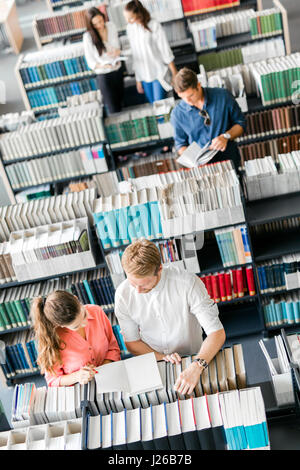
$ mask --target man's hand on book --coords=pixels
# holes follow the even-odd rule
[[[144,92],[144,90],[141,82],[137,81],[136,84],[136,86],[138,93],[143,94]]]
[[[227,139],[221,135],[217,137],[216,137],[213,139],[209,148],[212,150],[216,150],[224,152],[226,149],[228,143],[228,139]]]
[[[167,362],[171,362],[172,364],[176,363],[180,363],[181,362],[181,358],[179,354],[175,352],[170,354],[169,354],[163,357],[163,361],[164,360]]]
[[[199,381],[202,370],[201,369],[198,365],[197,363],[192,363],[188,368],[183,371],[182,371],[180,375],[176,381],[174,386],[175,390],[184,395],[187,394],[191,395],[195,387]]]

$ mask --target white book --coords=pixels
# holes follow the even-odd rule
[[[189,168],[196,167],[207,164],[216,154],[218,151],[209,149],[210,143],[209,141],[202,149],[196,142],[192,142],[194,143],[190,144],[177,160],[177,162],[184,166]]]
[[[154,353],[151,353],[127,359],[123,361],[119,361],[103,365],[95,377],[97,385],[97,389],[103,393],[113,391],[123,391],[127,392],[131,395],[137,394],[157,389],[162,388],[162,383]]]

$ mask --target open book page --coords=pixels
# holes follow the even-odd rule
[[[128,377],[128,381],[130,385],[130,394],[136,394],[153,390],[162,388],[163,387],[156,359],[154,353],[149,353],[134,357],[123,361],[125,365]]]
[[[101,57],[101,64],[103,65],[107,65],[109,64],[113,66],[116,65],[117,62],[122,61],[126,61],[127,59],[127,57],[123,56],[113,57],[106,55],[105,57]]]
[[[99,372],[95,376],[96,383],[97,387],[97,393],[102,393],[118,391],[124,391],[129,392],[129,384],[126,369],[124,365],[124,361],[115,361],[101,366],[95,369]]]
[[[177,162],[182,165],[189,168],[195,167],[202,166],[209,162],[216,154],[218,151],[209,149],[210,145],[210,141],[202,148],[195,142],[188,146],[186,150],[183,152],[179,158],[177,158]]]

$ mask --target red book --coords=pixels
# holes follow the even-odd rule
[[[206,287],[209,297],[213,299],[213,293],[212,286],[211,275],[207,275],[206,278]]]
[[[225,284],[226,294],[227,300],[232,300],[232,290],[231,277],[229,272],[225,272],[224,274]]]
[[[246,272],[247,282],[249,293],[250,296],[255,295],[256,291],[255,290],[255,285],[253,272],[253,268],[249,266],[249,267],[246,268]]]
[[[232,278],[232,282],[233,292],[233,296],[232,294],[233,299],[237,297],[238,295],[237,283],[236,270],[232,270],[230,271]]]
[[[211,275],[212,293],[212,297],[216,303],[219,302],[220,302],[220,293],[219,289],[218,276],[216,275]]]
[[[226,301],[227,299],[225,283],[224,272],[222,272],[217,274],[218,277],[219,289],[221,301]]]
[[[238,298],[239,297],[243,297],[244,295],[244,288],[243,275],[242,268],[238,268],[236,271],[237,287]]]
[[[242,267],[243,278],[244,292],[246,294],[248,290],[247,286],[247,282],[246,271],[245,267]]]

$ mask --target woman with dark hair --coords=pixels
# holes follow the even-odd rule
[[[151,102],[165,98],[167,94],[172,88],[170,84],[172,78],[174,78],[177,72],[174,62],[174,56],[167,40],[166,35],[160,23],[151,17],[148,11],[139,0],[133,0],[125,5],[124,13],[127,23],[127,33],[132,53],[133,67],[135,72],[137,91],[140,93],[145,93],[148,101]]]
[[[48,295],[46,299],[42,297],[35,298],[32,305],[31,312],[38,348],[38,363],[42,372],[45,376],[48,386],[69,386],[78,382],[82,384],[86,383],[92,379],[96,373],[95,367],[114,361],[120,360],[120,351],[110,323],[102,308],[96,305],[82,305],[76,296],[66,291],[57,290]]]
[[[87,31],[83,36],[83,41],[85,57],[88,65],[97,75],[97,82],[103,98],[103,102],[106,107],[109,114],[121,111],[122,105],[124,87],[123,80],[123,73],[121,61],[116,60],[120,55],[120,45],[118,37],[118,33],[115,24],[106,20],[105,15],[95,7],[91,7],[86,13]]]

